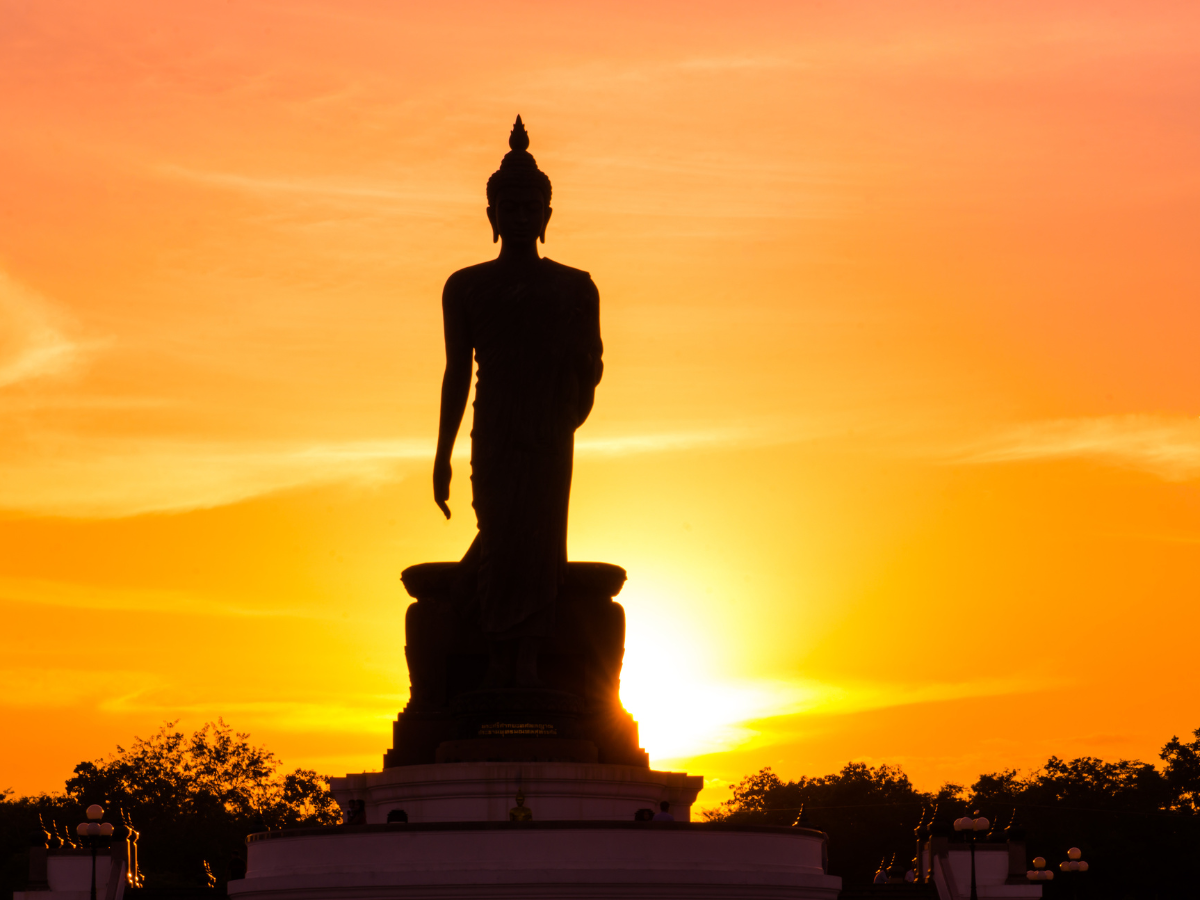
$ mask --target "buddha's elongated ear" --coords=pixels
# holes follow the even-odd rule
[[[487,217],[492,226],[493,239],[493,243],[497,243],[499,238],[499,234],[496,222],[496,212],[494,208],[489,205],[486,210]]]
[[[539,236],[541,243],[545,244],[545,238],[546,228],[553,212],[552,208],[547,206],[541,230]]]

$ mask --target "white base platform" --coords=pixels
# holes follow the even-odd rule
[[[690,809],[703,785],[703,777],[630,766],[575,763],[489,763],[469,762],[396,767],[377,772],[331,779],[331,791],[344,812],[349,812],[351,799],[365,803],[366,824],[385,824],[389,810],[403,809],[412,823],[445,822],[506,822],[519,788],[535,821],[584,820],[632,821],[637,809],[648,808],[658,812],[660,801],[668,801],[676,821],[690,821]]]
[[[704,823],[575,822],[536,821],[528,823],[490,822],[431,824],[337,826],[266,833],[250,837],[247,878],[228,883],[229,896],[238,900],[309,900],[475,898],[591,898],[721,898],[725,900],[836,900],[842,880],[823,873],[824,834],[805,829],[739,827]]]
[[[13,900],[90,900],[92,861],[90,852],[83,850],[59,850],[47,852],[46,863],[47,890],[32,890],[12,892]],[[105,850],[96,855],[96,900],[121,900],[125,894],[127,866],[124,859]]]
[[[1035,900],[1043,895],[1042,883],[1008,884],[1010,862],[1008,845],[999,844],[980,844],[976,850],[976,878],[977,896],[982,900],[989,898],[1009,898],[1013,900]],[[970,900],[970,848],[959,844],[934,855],[934,880],[940,897],[944,900]],[[927,849],[922,851],[923,868],[928,868],[929,854]]]

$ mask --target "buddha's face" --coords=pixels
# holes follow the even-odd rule
[[[540,236],[544,241],[544,232],[552,211],[546,204],[540,191],[532,187],[523,189],[506,189],[498,195],[495,206],[488,207],[487,213],[496,233],[505,240],[520,244],[536,241]]]

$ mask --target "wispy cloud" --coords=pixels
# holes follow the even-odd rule
[[[0,495],[6,508],[38,513],[108,517],[215,507],[270,493],[307,485],[346,481],[369,484],[387,483],[403,476],[397,464],[420,459],[433,459],[432,440],[397,440],[315,444],[244,445],[219,443],[93,439],[74,443],[60,440],[55,448],[0,467]]]
[[[0,668],[0,708],[66,708],[90,705],[105,713],[135,714],[169,721],[181,718],[196,723],[221,717],[238,722],[254,722],[254,727],[296,732],[323,731],[373,733],[408,699],[405,694],[340,692],[327,697],[246,701],[216,692],[205,699],[178,700],[180,686],[172,676],[150,671],[106,669],[104,679],[89,677],[93,671],[58,667],[11,666]]]
[[[631,434],[582,439],[576,442],[576,453],[599,456],[622,456],[634,454],[655,453],[762,442],[764,435],[757,430],[743,427],[691,430],[668,432]]]
[[[1200,476],[1200,419],[1180,416],[1127,415],[1053,420],[1020,424],[965,448],[955,455],[956,461],[979,464],[1059,459],[1088,458],[1109,464],[1148,472],[1169,480],[1180,481]]]
[[[713,642],[711,634],[680,622],[674,616],[629,598],[638,607],[638,615],[629,619],[621,691],[622,700],[639,722],[642,743],[657,765],[667,760],[682,762],[692,757],[774,744],[784,740],[803,716],[845,715],[869,710],[973,697],[1002,695],[1046,688],[1048,681],[1019,675],[920,682],[898,679],[890,682],[859,680],[832,681],[801,677],[741,677],[713,669],[713,661],[726,657],[728,650]],[[672,634],[672,641],[663,642],[663,634]]]
[[[633,667],[623,678],[622,696],[641,724],[642,741],[657,763],[779,742],[795,725],[788,720],[803,715],[845,715],[869,710],[974,697],[995,696],[1047,688],[1046,680],[1012,678],[924,684],[880,683],[836,684],[807,679],[793,680],[718,680],[702,677],[672,677],[659,672],[652,682],[638,677],[644,674]]]
[[[395,482],[431,462],[434,450],[432,437],[312,443],[298,441],[256,444],[99,439],[72,441],[57,438],[44,448],[32,439],[30,453],[22,459],[9,458],[0,469],[0,494],[5,509],[65,515],[112,516],[216,507],[283,490],[339,482],[369,485]],[[1169,480],[1200,478],[1200,421],[1180,416],[1133,415],[1055,420],[1015,424],[966,442],[944,436],[932,445],[918,437],[909,452],[955,464],[978,465],[1061,459],[1084,459],[1144,471]],[[580,439],[575,446],[579,457],[613,457],[781,445],[833,438],[845,433],[845,417],[750,421],[720,427],[620,432]],[[871,447],[880,437],[876,432],[849,437],[856,445]],[[470,441],[461,440],[456,452],[457,466],[466,465]],[[902,435],[892,435],[891,447],[903,446]]]
[[[704,57],[694,57],[681,60],[673,64],[675,68],[684,71],[720,72],[735,71],[773,71],[800,68],[798,60],[775,56],[749,56],[744,56]]]
[[[147,688],[104,699],[98,707],[106,712],[159,716],[164,719],[183,718],[196,722],[214,720],[219,717],[238,722],[254,722],[254,728],[296,732],[326,731],[374,734],[396,715],[394,710],[402,707],[407,698],[404,694],[362,694],[340,693],[322,702],[293,700],[239,701],[227,696],[216,696],[197,702],[175,703],[169,698],[177,686],[153,684]]]
[[[162,681],[157,676],[142,672],[105,668],[103,678],[95,678],[95,669],[79,669],[17,666],[0,668],[0,706],[15,707],[59,708],[76,706],[88,700],[99,701],[114,684],[153,684]]]
[[[0,271],[0,387],[44,376],[62,373],[76,361],[79,347],[66,335],[62,315],[45,299],[17,282],[5,273]]]
[[[265,608],[233,602],[226,593],[132,587],[128,585],[114,586],[65,580],[61,581],[0,575],[0,602],[118,613],[161,614],[172,617],[210,617],[244,619],[289,619],[312,620],[343,617],[340,612],[297,608]]]
[[[433,463],[433,437],[319,443],[283,442],[269,445],[108,439],[70,441],[57,438],[22,459],[9,459],[0,469],[0,497],[5,508],[27,512],[106,517],[216,507],[275,492],[311,485],[346,482],[370,485],[394,482],[420,466]],[[723,428],[618,434],[581,440],[576,446],[579,455],[609,457],[788,442],[816,437],[821,430],[789,428],[771,423]],[[456,451],[457,465],[466,465],[470,441],[461,439]]]
[[[388,182],[308,177],[267,177],[242,173],[198,170],[172,165],[163,165],[157,170],[161,175],[234,191],[273,196],[285,195],[343,203],[375,203],[381,201],[410,207],[415,204],[433,205],[443,209],[447,204],[479,205],[478,195],[455,195],[444,190],[414,189],[392,181]]]

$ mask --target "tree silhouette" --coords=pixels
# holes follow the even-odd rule
[[[733,798],[705,815],[708,820],[735,824],[804,825],[825,831],[830,837],[828,852],[829,873],[841,876],[847,884],[870,883],[882,855],[895,858],[906,869],[915,853],[914,830],[924,810],[936,803],[953,801],[963,789],[959,785],[947,784],[934,794],[917,791],[899,766],[872,767],[860,762],[848,763],[839,773],[784,782],[768,767],[732,786]]]
[[[128,748],[119,746],[107,759],[79,763],[65,785],[65,795],[47,795],[0,803],[0,832],[8,848],[5,876],[19,883],[26,877],[14,855],[24,858],[30,837],[40,834],[36,819],[39,810],[73,828],[87,806],[96,802],[105,808],[109,820],[117,821],[118,808],[125,811],[140,831],[139,860],[148,888],[205,884],[205,860],[223,887],[233,855],[243,854],[246,834],[285,827],[332,824],[340,822],[340,811],[327,789],[327,779],[308,769],[280,772],[280,762],[272,752],[250,743],[248,733],[237,733],[218,718],[188,736],[176,729],[176,722],[165,723],[151,738],[136,738]],[[20,889],[5,883],[3,890]]]
[[[1089,756],[1067,761],[1053,756],[1039,769],[1025,776],[1013,769],[981,775],[968,791],[949,783],[932,795],[915,790],[900,767],[847,764],[840,773],[785,782],[767,767],[732,786],[733,797],[706,816],[709,820],[751,824],[791,825],[803,806],[806,822],[829,834],[829,870],[850,885],[869,883],[881,858],[895,858],[906,869],[915,851],[914,832],[923,811],[936,803],[943,823],[978,809],[995,822],[1015,821],[1026,836],[1028,859],[1041,855],[1055,868],[1070,847],[1079,847],[1090,866],[1086,875],[1076,875],[1081,897],[1122,899],[1200,898],[1196,875],[1200,868],[1200,732],[1197,728],[1190,743],[1173,737],[1160,752],[1163,768],[1131,759],[1108,762]],[[1062,876],[1044,886],[1047,899],[1072,896],[1069,878]],[[1003,839],[1002,829],[995,830],[996,839]]]

